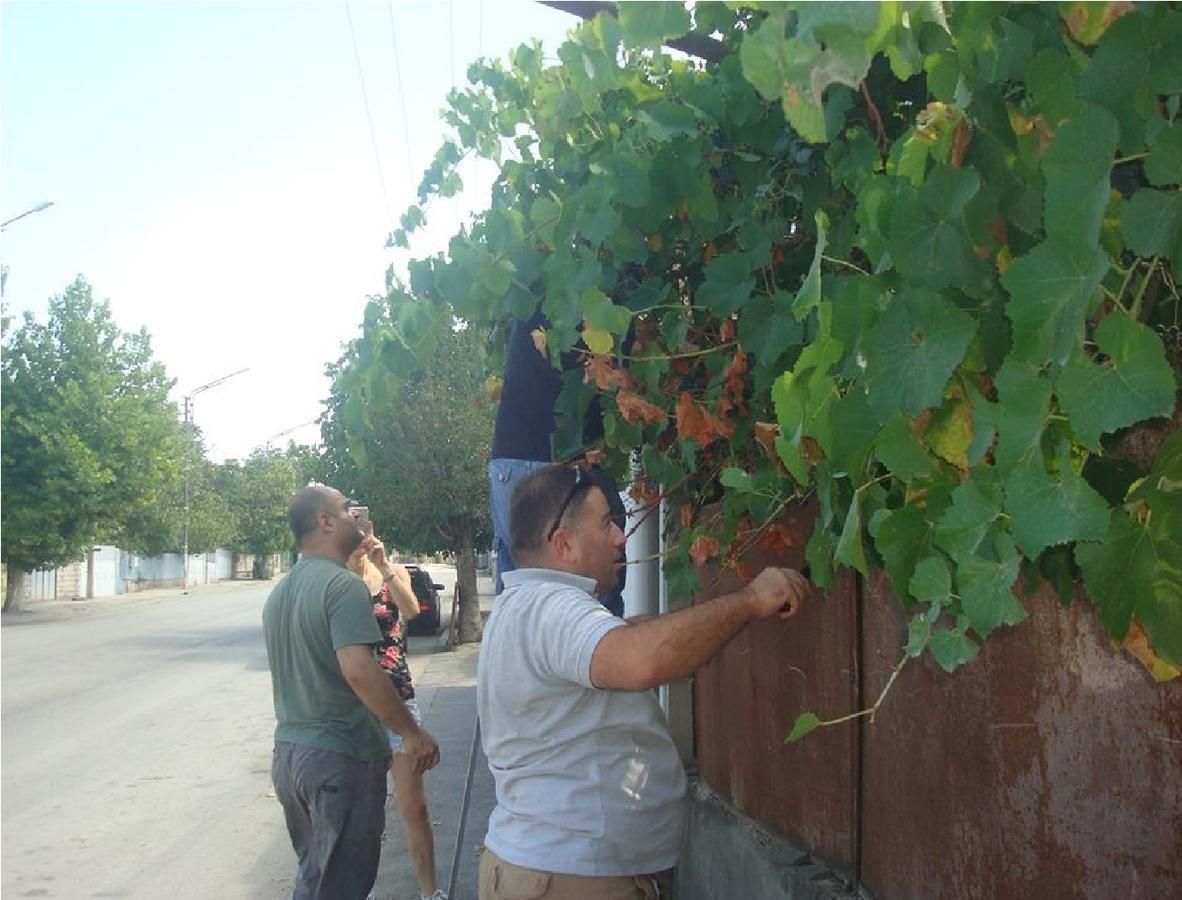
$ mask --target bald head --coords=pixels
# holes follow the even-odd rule
[[[303,544],[306,538],[318,530],[319,515],[324,514],[335,515],[343,498],[340,492],[333,488],[320,484],[315,484],[304,488],[296,492],[288,506],[287,515],[289,524],[298,546]]]

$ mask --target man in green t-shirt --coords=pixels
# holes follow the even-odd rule
[[[420,774],[439,763],[439,750],[433,738],[418,725],[373,657],[373,646],[381,640],[367,587],[344,564],[364,538],[346,498],[337,490],[318,484],[295,493],[287,515],[302,558],[271,592],[262,614],[277,723],[272,778],[300,864],[292,900],[363,900],[371,890],[377,871],[385,812],[385,778],[390,758],[385,726],[402,736],[402,749]]]

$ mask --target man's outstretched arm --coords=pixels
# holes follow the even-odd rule
[[[591,663],[591,681],[600,689],[645,690],[689,675],[710,659],[748,622],[779,614],[785,619],[792,616],[811,589],[810,583],[796,570],[769,567],[742,590],[683,610],[650,618],[609,631],[597,644]]]

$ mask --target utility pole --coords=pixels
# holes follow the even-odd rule
[[[188,589],[189,559],[190,492],[190,471],[189,448],[186,443],[183,466],[183,590]],[[193,397],[220,385],[226,381],[249,370],[248,368],[243,368],[200,386],[183,397],[183,421],[186,433],[191,435],[193,427]]]

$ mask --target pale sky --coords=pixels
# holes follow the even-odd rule
[[[526,0],[488,2],[220,3],[7,3],[0,5],[0,214],[5,221],[48,199],[55,205],[9,225],[0,238],[0,256],[10,269],[5,299],[11,314],[30,310],[44,322],[46,302],[82,273],[125,331],[148,328],[156,355],[177,382],[175,397],[243,367],[249,371],[194,399],[194,415],[214,459],[241,457],[285,430],[303,426],[273,442],[318,440],[314,421],[329,390],[323,369],[358,332],[367,296],[383,292],[386,267],[400,258],[383,247],[390,223],[372,145],[376,141],[391,212],[396,219],[413,198],[413,187],[446,133],[438,115],[450,87],[465,84],[467,64],[480,56],[504,57],[517,44],[537,37],[551,56],[576,19]],[[465,197],[432,206],[428,231],[412,248],[416,256],[442,249],[462,218],[487,200],[492,167],[467,172]],[[376,138],[371,140],[349,24],[351,14]],[[401,109],[404,101],[410,136],[410,167]]]

